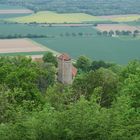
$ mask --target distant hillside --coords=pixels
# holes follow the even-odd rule
[[[35,11],[46,10],[61,12],[61,13],[68,12],[82,12],[94,15],[108,15],[127,14],[140,14],[140,9],[139,11],[140,4],[140,0],[0,0],[0,4],[18,5],[26,7]]]

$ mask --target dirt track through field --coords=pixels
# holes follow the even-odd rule
[[[14,9],[10,10],[0,10],[0,14],[29,14],[34,12],[32,10],[24,9]]]
[[[42,47],[34,43],[27,39],[3,39],[5,40],[1,39],[0,40],[0,53],[10,53],[25,52],[41,52],[46,51],[46,48],[44,47]]]

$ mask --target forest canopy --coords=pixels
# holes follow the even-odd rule
[[[140,10],[139,9],[140,5],[140,1],[138,0],[1,0],[0,3],[0,4],[4,4],[13,5],[17,6],[17,5],[26,7],[35,11],[39,11],[46,10],[54,11],[62,13],[74,13],[81,12],[90,14],[95,15],[110,15],[129,14],[140,14]]]
[[[78,74],[74,80],[73,85],[64,85],[56,81],[57,67],[55,59],[49,52],[44,57],[44,62],[33,62],[30,58],[20,57],[1,57],[0,60],[0,139],[3,140],[57,140],[89,140],[93,139],[98,140],[136,140],[140,139],[140,85],[140,61],[136,60],[131,62],[126,66],[122,66],[114,64],[107,63],[103,61],[92,61],[88,58],[84,56],[80,56],[75,64],[78,70]],[[46,63],[46,58],[49,59]]]

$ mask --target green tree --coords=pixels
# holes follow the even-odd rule
[[[139,123],[140,116],[139,111],[138,111],[131,107],[131,101],[132,101],[130,96],[128,95],[126,95],[121,92],[120,91],[120,96],[116,98],[118,99],[113,103],[112,107],[109,112],[110,116],[110,122],[111,136],[110,136],[112,140],[117,139],[127,140],[136,139],[136,140],[140,138],[140,134],[139,136],[140,130]]]
[[[110,36],[114,35],[114,31],[112,30],[110,31],[109,31],[108,35],[109,33],[109,37]]]
[[[97,31],[97,35],[102,35],[102,32],[101,31]]]
[[[76,67],[81,71],[86,72],[90,70],[90,67],[91,63],[90,59],[84,56],[80,56],[77,60],[76,63]]]
[[[45,53],[43,57],[43,61],[46,63],[51,63],[55,65],[57,67],[58,64],[56,56],[54,56],[52,52],[49,52]]]
[[[107,31],[103,31],[102,35],[103,34],[105,37],[106,35],[107,37],[108,33]]]
[[[132,106],[136,108],[139,108],[140,106],[140,99],[139,101],[140,95],[140,85],[139,87],[140,83],[140,61],[136,61],[138,60],[134,61],[133,61],[128,64],[129,65],[125,67],[121,74],[123,79],[121,80],[123,80],[122,93],[125,94],[129,94],[129,95],[132,99]]]
[[[102,89],[100,93],[101,98],[100,103],[101,106],[110,107],[110,106],[112,102],[116,97],[117,93],[119,78],[115,73],[110,70],[102,68],[100,68],[100,69],[94,72],[95,71],[88,72],[90,73],[80,75],[74,80],[73,87],[75,93],[78,97],[82,95],[83,95],[88,99],[92,96],[95,89],[96,88],[100,87]]]
[[[116,35],[119,35],[117,36],[121,35],[121,31],[117,30],[115,31]]]
[[[101,61],[93,61],[91,64],[91,70],[96,70],[102,67],[103,68],[108,68],[113,66],[113,64],[109,63],[107,63],[103,61],[99,60]]]

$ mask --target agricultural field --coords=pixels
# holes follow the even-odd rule
[[[17,17],[26,16],[31,14],[34,12],[31,10],[27,9],[23,7],[17,6],[2,5],[0,5],[0,19],[3,19]]]
[[[27,14],[23,13],[25,14],[0,14],[0,22],[8,18],[14,18],[24,16],[30,15],[31,14]]]
[[[16,18],[10,19],[7,20],[10,21],[22,23],[29,23],[33,22],[40,23],[80,23],[92,21],[98,22],[101,21],[106,21],[106,19],[102,19],[95,16],[90,15],[82,13],[77,13],[65,14],[61,14],[53,12],[47,11],[43,11],[45,12],[39,12],[28,16]]]
[[[0,10],[5,10],[10,9],[8,10],[17,9],[26,9],[24,7],[20,6],[13,6],[6,4],[0,4]]]
[[[26,9],[17,9],[5,10],[1,10],[0,8],[0,14],[29,14],[33,13],[33,11]]]
[[[0,29],[1,31],[0,35],[10,35],[19,34],[23,35],[27,34],[46,35],[51,37],[45,38],[32,38],[33,40],[34,41],[46,47],[47,50],[51,51],[55,50],[55,53],[60,52],[60,53],[65,52],[69,54],[74,58],[76,59],[79,55],[85,55],[93,59],[98,60],[105,60],[109,62],[115,62],[121,64],[125,64],[130,60],[140,58],[139,54],[140,50],[139,43],[140,45],[140,39],[138,38],[134,38],[134,40],[131,36],[131,39],[127,37],[126,38],[122,37],[117,38],[111,37],[106,37],[97,35],[97,30],[91,27],[42,27],[38,25],[12,24],[5,24],[1,23],[0,25]],[[27,54],[28,53],[23,52],[21,53],[14,53],[14,55],[29,55],[33,54],[34,55],[42,54],[45,52],[31,52]]]
[[[135,21],[129,22],[127,24],[131,26],[140,26],[140,20]]]
[[[46,48],[44,47],[42,47],[38,45],[32,41],[31,41],[27,39],[3,39],[5,40],[1,39],[0,40],[0,54],[13,53],[20,53],[21,51],[21,53],[25,52],[23,53],[30,52],[42,52],[46,51]]]
[[[73,33],[77,33],[77,34],[81,32],[86,34],[91,33],[92,33],[96,34],[96,30],[94,30],[90,27],[51,27],[36,25],[20,24],[8,24],[0,23],[0,36],[2,35],[4,36],[18,34],[24,35],[29,34],[44,35],[58,37],[56,36],[60,36],[60,34]]]
[[[121,36],[117,38],[111,37],[99,36],[97,33],[98,30],[104,30],[108,31],[113,30],[127,30],[134,31],[140,27],[133,25],[139,17],[138,15],[121,16],[124,20],[119,20],[120,16],[94,16],[80,13],[76,14],[72,13],[73,14],[60,14],[53,12],[46,11],[48,12],[42,12],[34,13],[30,15],[26,16],[22,16],[15,18],[11,17],[3,20],[11,21],[8,23],[0,22],[0,36],[22,35],[21,36],[30,34],[37,35],[43,35],[47,37],[36,38],[32,37],[33,42],[38,44],[34,46],[46,47],[46,51],[51,51],[56,54],[60,53],[65,52],[71,55],[75,59],[81,55],[85,55],[93,59],[98,60],[104,60],[109,62],[113,62],[121,64],[125,64],[129,61],[133,59],[139,59],[140,57],[139,53],[140,49],[139,45],[140,43],[140,37],[133,38]],[[17,49],[11,53],[8,50],[0,54],[1,55],[41,55],[45,52],[40,50],[35,51],[31,50],[26,52],[26,47],[20,47],[24,50],[20,51],[15,51],[19,49]],[[85,23],[85,21],[90,23],[91,22],[90,26],[84,27],[69,27],[75,23]],[[56,26],[49,26],[46,24],[27,24],[31,22],[44,23],[55,23]],[[121,23],[111,24],[101,24],[101,22],[107,22],[116,21]],[[99,22],[100,24],[96,28],[91,26],[92,22]],[[57,27],[58,23],[66,23],[61,27]],[[19,24],[9,23],[12,22],[19,22]],[[71,22],[73,24],[67,24]],[[32,45],[31,39],[30,42]],[[9,52],[9,54],[6,53]],[[129,21],[128,19],[129,16]],[[131,16],[131,21],[130,19]]]
[[[104,16],[97,16],[102,19],[106,19],[116,22],[129,22],[136,21],[140,19],[140,15],[136,14],[133,14],[129,15],[118,15]]]
[[[19,34],[23,35],[30,34],[30,33],[40,35],[40,34],[45,35],[47,32],[47,28],[45,28],[37,26],[33,26],[21,24],[14,24],[6,23],[8,24],[2,23],[0,23],[0,35],[6,36],[9,35]]]
[[[8,19],[8,21],[14,22],[25,23],[29,23],[33,22],[40,23],[76,23],[93,22],[124,22],[129,22],[136,21],[140,19],[140,15],[121,15],[105,16],[95,16],[87,14],[81,13],[64,13],[62,14],[48,11],[44,11],[42,12],[38,12],[31,15],[29,15],[22,17],[23,16],[16,18]]]
[[[97,30],[104,31],[112,31],[110,30],[114,31],[118,30],[119,31],[129,31],[134,32],[136,30],[140,30],[140,26],[130,26],[126,24],[98,24],[96,28]]]
[[[93,35],[94,36],[86,37],[78,37],[80,36],[75,37],[69,36],[71,37],[61,37],[46,39],[33,39],[36,41],[41,44],[46,45],[51,49],[60,52],[65,52],[69,54],[74,58],[76,59],[77,57],[81,55],[85,55],[95,60],[104,60],[109,62],[113,62],[121,64],[125,64],[129,61],[133,59],[139,59],[140,57],[139,53],[140,51],[140,46],[139,48],[140,40],[140,39],[132,40],[125,38],[120,38],[108,37]]]

